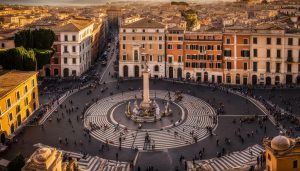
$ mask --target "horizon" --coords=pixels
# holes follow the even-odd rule
[[[55,0],[46,0],[48,1],[40,0],[0,0],[0,5],[17,5],[34,6],[43,5],[54,6],[58,5],[69,6],[80,6],[99,5],[103,5],[113,3],[124,3],[128,2],[129,3],[133,2],[150,3],[163,3],[175,1],[176,2],[181,2],[196,3],[203,4],[221,2],[233,2],[236,0],[181,0],[131,0],[130,1],[126,0],[59,0],[61,1]]]

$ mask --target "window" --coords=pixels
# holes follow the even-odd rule
[[[123,58],[122,58],[124,62],[126,59],[126,55],[123,55]]]
[[[36,86],[35,85],[35,80],[33,78],[32,83],[32,87]]]
[[[153,61],[153,55],[149,55],[150,61]]]
[[[208,45],[207,48],[207,50],[213,50],[213,48],[214,50],[213,45]]]
[[[12,113],[9,113],[9,121],[12,121],[13,120],[13,116]]]
[[[287,64],[287,72],[291,72],[292,70],[292,65],[291,64]]]
[[[289,62],[293,62],[293,57],[292,53],[293,51],[292,50],[288,50],[287,61]]]
[[[139,57],[138,52],[136,49],[134,52],[134,60],[137,61],[138,61],[138,55]]]
[[[72,37],[72,41],[76,41],[76,36],[74,34]]]
[[[270,72],[270,62],[266,62],[266,72]]]
[[[299,161],[295,160],[293,162],[293,168],[295,168],[293,169],[298,168],[298,162]]]
[[[72,46],[72,52],[76,52],[76,46]]]
[[[20,95],[19,91],[17,92],[16,93],[16,99],[19,100],[20,99]]]
[[[126,40],[126,36],[123,36],[123,40]]]
[[[145,29],[143,29],[142,32],[145,33]]]
[[[170,44],[168,44],[168,49],[172,49],[172,45]]]
[[[228,75],[226,77],[226,82],[230,84],[231,82],[231,77],[232,76]]]
[[[243,44],[248,44],[248,39],[243,39]]]
[[[298,40],[298,46],[300,46],[300,37]]]
[[[157,65],[154,66],[154,71],[158,72],[159,70],[159,66]]]
[[[279,49],[277,49],[277,56],[275,57],[280,58],[281,58],[281,50]]]
[[[11,106],[11,102],[10,99],[7,99],[6,104],[8,110]]]
[[[68,47],[66,46],[64,46],[64,53],[68,53]]]
[[[16,114],[18,114],[21,110],[21,109],[20,105],[17,105],[16,108]]]
[[[27,84],[24,88],[25,93],[29,92],[28,91],[28,89]]]
[[[257,62],[253,62],[253,71],[256,72],[257,72]]]
[[[205,53],[206,49],[206,46],[199,46],[199,49],[200,53]]]
[[[280,66],[281,64],[280,63],[276,63],[276,73],[279,73],[280,71]]]
[[[217,55],[217,60],[222,60],[222,59],[221,55]]]
[[[132,40],[135,40],[135,37],[133,35]]]
[[[253,44],[257,44],[257,37],[253,37]]]
[[[271,45],[271,38],[267,38],[267,45]]]
[[[281,45],[281,38],[277,38],[276,43],[277,45]]]
[[[177,49],[181,50],[182,49],[182,45],[181,44],[177,44]]]
[[[224,50],[224,56],[227,57],[231,57],[231,50]]]
[[[123,29],[124,34],[126,31],[126,29]]]
[[[271,50],[269,49],[267,49],[267,58],[270,58],[271,56]]]
[[[54,59],[54,64],[58,64],[58,58],[54,58],[53,61]]]
[[[76,58],[72,58],[72,63],[75,64],[76,64]]]
[[[162,36],[159,36],[159,41],[162,41]]]
[[[122,49],[126,49],[126,47],[124,43],[122,46]]]
[[[183,41],[183,37],[179,36],[181,37],[178,37],[179,42],[180,41]]]
[[[186,45],[186,49],[189,50],[190,49],[190,45]]]
[[[152,44],[149,44],[149,49],[152,49]]]
[[[32,98],[35,99],[36,97],[35,92],[32,93]]]
[[[25,106],[29,105],[28,104],[28,98],[26,97],[24,101]]]
[[[217,50],[221,50],[221,45],[217,45]]]
[[[159,48],[161,51],[162,47],[162,44],[159,44]]]
[[[226,44],[230,44],[230,39],[228,37],[226,40]]]
[[[182,56],[178,56],[178,62],[181,63],[182,61]]]
[[[143,48],[145,48],[145,44],[141,44],[141,48],[145,49]]]
[[[293,44],[293,38],[288,38],[288,45],[292,46]]]
[[[227,62],[227,69],[231,69],[232,67],[231,66],[231,62]]]
[[[149,40],[152,40],[153,39],[152,36],[149,36]]]
[[[172,63],[172,57],[168,57],[168,63]]]
[[[64,64],[67,64],[67,58],[64,58]]]
[[[158,57],[158,62],[162,62],[163,58],[160,54]]]
[[[253,49],[253,57],[257,57],[258,56],[257,49]]]
[[[5,44],[3,43],[1,43],[1,47],[4,48],[5,48]]]
[[[250,54],[249,50],[242,50],[241,52],[241,56],[244,57],[249,57],[250,55]]]
[[[65,42],[66,41],[68,41],[68,36],[66,34],[64,37]]]
[[[168,39],[170,41],[172,41],[172,36],[169,36]]]
[[[244,63],[243,68],[245,70],[247,70],[248,66],[248,64],[246,63]]]
[[[146,37],[145,39],[145,36],[142,36],[142,40],[145,41]]]

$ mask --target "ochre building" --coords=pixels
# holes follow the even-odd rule
[[[25,71],[11,71],[4,73],[0,74],[0,125],[1,143],[4,143],[7,138],[11,138],[14,136],[14,132],[21,126],[34,111],[38,109],[39,105],[38,93],[37,76],[37,72]]]

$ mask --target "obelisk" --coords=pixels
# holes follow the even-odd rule
[[[146,63],[145,65],[143,73],[142,71],[143,77],[143,100],[141,104],[141,107],[144,109],[150,108],[150,102],[151,104],[149,93],[149,76],[150,70],[147,65]]]

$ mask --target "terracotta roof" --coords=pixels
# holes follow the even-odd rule
[[[144,18],[140,20],[127,25],[124,25],[123,28],[165,28],[165,25],[162,24],[153,20],[146,18]]]
[[[34,75],[38,73],[34,71],[12,71],[5,73],[1,75],[0,76],[0,99],[1,99],[7,94],[14,89]]]
[[[54,30],[60,32],[77,32],[84,29],[85,28],[92,24],[93,24],[93,22],[89,20],[72,20],[71,22],[62,26],[61,26]]]

